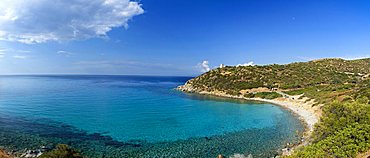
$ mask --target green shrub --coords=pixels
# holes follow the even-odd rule
[[[368,151],[370,148],[370,105],[366,104],[357,101],[355,102],[351,102],[343,103],[335,102],[327,106],[323,109],[324,115],[321,121],[317,126],[313,134],[314,139],[314,143],[301,149],[297,151],[289,157],[311,158],[312,157],[332,157],[339,158],[356,157],[357,153]]]
[[[254,98],[255,96],[255,94],[253,93],[248,93],[244,94],[244,97],[249,98]]]
[[[45,153],[40,156],[40,158],[82,158],[82,157],[78,152],[78,151],[74,149],[69,147],[68,145],[64,144],[60,144],[55,147],[57,148],[53,150]]]
[[[266,99],[273,99],[277,98],[282,97],[282,95],[275,92],[259,92],[255,94],[254,97],[256,97]]]
[[[306,147],[299,151],[294,153],[291,157],[307,158],[318,157],[325,157],[341,158],[356,157],[357,153],[364,152],[370,149],[370,124],[364,124],[354,123],[354,124],[346,126],[344,129],[336,132],[332,135],[326,138]]]
[[[337,131],[341,130],[347,126],[355,123],[364,124],[370,124],[370,106],[365,104],[359,103],[361,102],[341,103],[337,101],[336,101],[331,104],[327,106],[324,106],[323,113],[321,120],[317,125],[315,131],[313,135],[314,135],[316,141],[320,140],[332,135]]]

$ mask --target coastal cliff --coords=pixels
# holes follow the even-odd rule
[[[300,117],[308,126],[304,140],[295,152],[289,152],[285,154],[291,157],[355,157],[359,153],[368,151],[370,148],[370,94],[370,58],[353,60],[333,59],[323,59],[306,62],[300,62],[283,65],[247,66],[230,66],[214,69],[190,80],[176,89],[186,92],[234,98],[268,102],[282,106],[289,109],[299,115]],[[329,144],[334,141],[339,143]],[[361,138],[361,134],[366,134]]]

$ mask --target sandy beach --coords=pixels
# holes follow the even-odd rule
[[[198,94],[209,95],[239,99],[242,99],[254,101],[258,101],[265,102],[281,106],[290,110],[296,114],[305,122],[308,127],[308,130],[312,132],[314,125],[318,122],[321,115],[321,111],[319,107],[312,106],[314,102],[305,102],[306,99],[290,99],[293,98],[298,98],[298,96],[292,96],[289,98],[280,98],[272,99],[252,98],[248,98],[241,96],[235,96],[227,94],[220,92],[212,92],[200,91],[202,92],[197,92]]]

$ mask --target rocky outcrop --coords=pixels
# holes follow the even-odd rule
[[[184,92],[195,93],[193,92],[198,92],[196,88],[195,88],[190,84],[188,82],[183,85],[177,87],[176,89]]]

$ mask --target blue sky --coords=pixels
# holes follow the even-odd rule
[[[147,0],[138,1],[118,0],[31,0],[27,1],[19,0],[1,0],[0,5],[0,74],[116,74],[139,75],[173,75],[192,76],[197,75],[209,68],[213,68],[222,63],[228,65],[234,65],[252,62],[259,65],[277,63],[281,64],[327,57],[340,57],[348,59],[370,57],[370,2],[366,1],[314,0],[309,1],[305,0],[298,1],[288,0],[235,0],[231,1],[221,0]]]

